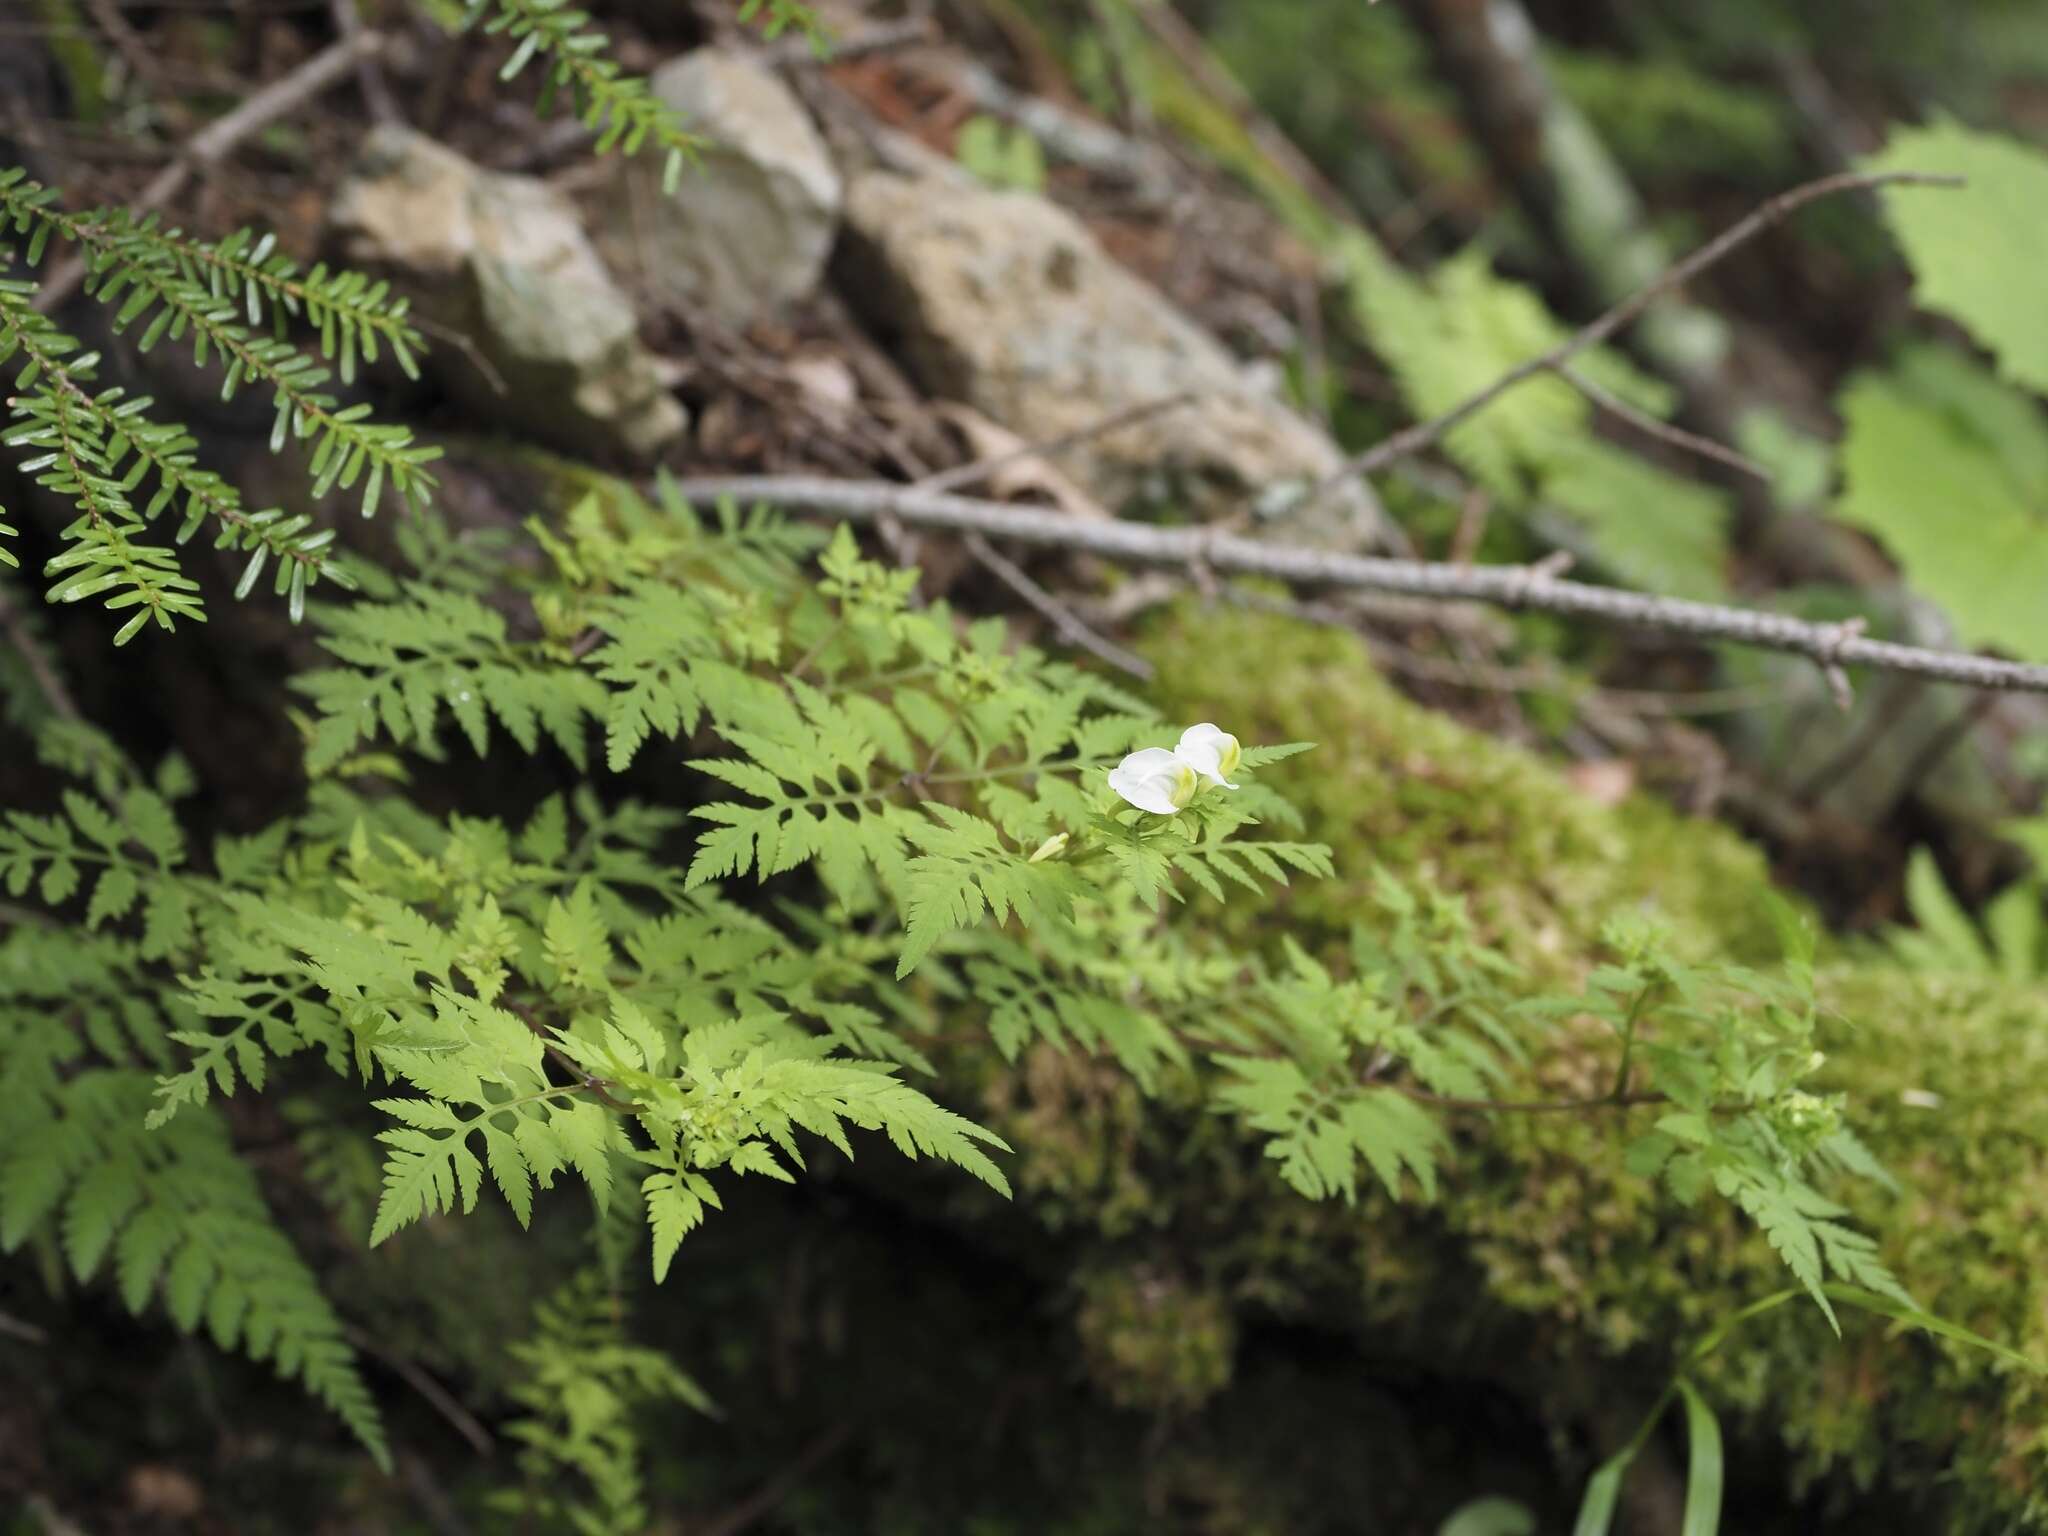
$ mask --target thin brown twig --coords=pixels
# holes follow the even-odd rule
[[[1144,658],[1097,633],[1071,609],[979,534],[969,533],[963,541],[972,555],[1051,623],[1067,643],[1091,653],[1109,665],[1147,682],[1155,675],[1152,665]],[[1044,442],[1023,445],[915,481],[916,489],[942,493],[956,487],[973,484],[1014,463],[1032,459],[1048,459],[1191,402],[1196,397],[1191,390],[1144,402]]]
[[[49,1336],[46,1330],[4,1312],[0,1312],[0,1336],[12,1337],[33,1345],[40,1346],[47,1343]]]
[[[1097,633],[1019,566],[1007,558],[980,534],[968,534],[963,541],[972,555],[1051,623],[1067,643],[1091,653],[1107,664],[1146,682],[1152,679],[1156,671],[1148,660]]]
[[[351,1346],[378,1359],[396,1373],[482,1456],[489,1457],[495,1452],[495,1441],[488,1429],[430,1374],[408,1357],[387,1347],[363,1329],[350,1325],[343,1328],[344,1337]]]
[[[381,33],[365,31],[332,45],[196,133],[128,206],[137,213],[161,209],[175,198],[194,175],[215,165],[247,137],[286,115],[342,79],[359,60],[373,58],[386,44]],[[41,313],[51,313],[71,297],[87,271],[84,259],[75,254],[52,270],[32,302]]]
[[[776,41],[763,50],[770,62],[792,67],[828,67],[877,53],[893,51],[935,41],[936,35],[927,16],[914,14],[898,19],[881,22],[830,40],[827,50],[821,55],[806,37],[794,34]]]
[[[358,85],[371,118],[381,124],[403,126],[405,119],[373,55],[362,55],[355,61]],[[354,0],[330,0],[330,10],[336,26],[337,35],[344,41],[353,41],[365,31]]]
[[[1397,432],[1350,460],[1315,490],[1319,495],[1348,476],[1369,474],[1402,457],[1422,452],[1520,383],[1545,372],[1554,372],[1578,355],[1609,340],[1666,293],[1689,282],[1752,239],[1813,201],[1843,192],[1892,185],[1959,187],[1962,177],[1914,172],[1849,172],[1824,177],[1775,196],[1709,242],[1664,270],[1646,285],[1550,349],[1508,370],[1493,382],[1440,415]]]
[[[914,482],[919,489],[932,492],[944,492],[971,485],[1006,467],[1029,459],[1052,459],[1078,446],[1083,445],[1193,402],[1198,397],[1195,391],[1185,391],[1143,402],[1041,443],[1023,444],[988,457],[924,477]]]
[[[105,35],[137,82],[154,95],[161,97],[164,93],[162,73],[148,45],[123,15],[115,0],[85,0],[95,23]],[[157,109],[163,111],[169,104],[160,102]]]
[[[1644,434],[1686,452],[1713,460],[1766,483],[1774,478],[1768,469],[1732,448],[1659,419],[1639,409],[1579,371],[1566,365],[1560,365],[1550,370],[1577,391],[1590,403]]]
[[[1998,695],[1987,693],[1979,695],[1927,741],[1909,763],[1900,780],[1907,793],[1913,792],[1947,757],[1963,741],[1991,714],[1998,704]]]
[[[1324,211],[1348,216],[1348,200],[1279,126],[1259,106],[1248,90],[1224,67],[1194,28],[1163,0],[1139,0],[1132,8],[1145,29],[1187,72],[1190,78],[1230,113],[1265,158],[1312,198]]]
[[[1926,695],[1922,688],[1905,686],[1888,689],[1875,704],[1868,719],[1860,723],[1820,765],[1788,791],[1793,804],[1809,807],[1817,803],[1860,765],[1867,763],[1874,748],[1901,722]],[[1835,680],[1829,679],[1830,693],[1836,692]]]
[[[18,656],[52,712],[68,721],[77,722],[82,716],[57,670],[43,650],[22,612],[13,605],[5,588],[0,588],[0,631]]]
[[[1124,563],[1265,576],[1306,588],[1348,588],[1404,594],[1433,601],[1462,600],[1578,616],[1618,624],[1802,655],[1829,669],[1865,666],[1991,689],[2048,693],[2048,666],[1869,639],[1846,625],[1817,624],[1773,612],[1640,593],[1566,580],[1548,566],[1456,566],[1435,562],[1365,556],[1243,537],[1219,529],[1160,526],[1120,520],[1081,519],[1056,511],[930,492],[891,483],[837,481],[810,477],[735,477],[688,478],[675,483],[683,499],[702,505],[730,498],[865,522],[890,514],[908,524],[1087,553]]]
[[[833,1425],[808,1445],[797,1458],[761,1488],[703,1528],[697,1536],[738,1536],[774,1510],[801,1482],[809,1473],[838,1451],[852,1435],[853,1425],[842,1421]]]
[[[503,375],[464,330],[442,324],[417,313],[409,313],[407,318],[422,331],[452,345],[464,355],[493,393],[502,396],[509,394],[509,387]]]

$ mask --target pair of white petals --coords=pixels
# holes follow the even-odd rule
[[[1242,753],[1237,738],[1206,721],[1186,729],[1174,749],[1146,748],[1127,755],[1108,775],[1110,787],[1128,803],[1146,812],[1163,815],[1175,815],[1192,801],[1204,781],[1226,788],[1237,788],[1228,776],[1237,769]]]

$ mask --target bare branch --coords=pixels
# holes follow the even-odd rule
[[[1198,88],[1229,113],[1267,161],[1284,174],[1315,201],[1323,211],[1343,219],[1348,213],[1348,201],[1301,149],[1263,112],[1249,91],[1228,72],[1196,30],[1163,0],[1141,0],[1131,8],[1142,25],[1182,68]]]
[[[1198,397],[1193,391],[1186,391],[1146,401],[1041,443],[1030,443],[920,479],[917,488],[932,492],[954,490],[978,481],[1017,462],[1033,459],[1052,459],[1077,446],[1091,442],[1192,402]]]
[[[411,1359],[364,1330],[351,1325],[344,1327],[344,1335],[351,1346],[375,1357],[387,1365],[421,1396],[480,1456],[490,1457],[496,1445],[491,1434],[440,1382]]]
[[[373,55],[367,53],[357,56],[356,69],[359,89],[373,120],[381,124],[404,124],[405,119]],[[355,0],[330,0],[330,10],[335,22],[338,38],[352,43],[364,30]]]
[[[761,50],[771,62],[792,67],[827,67],[874,54],[913,47],[935,41],[936,35],[926,15],[912,14],[899,19],[878,23],[833,39],[823,54],[819,54],[808,38],[794,33]]]
[[[17,654],[52,712],[66,720],[75,722],[83,718],[60,675],[29,626],[25,615],[14,606],[5,587],[0,587],[0,634]]]
[[[122,14],[116,0],[87,0],[87,8],[96,23],[105,34],[134,78],[146,89],[158,96],[164,96],[162,74],[148,44]]]
[[[1145,659],[1098,634],[1061,601],[979,534],[969,533],[963,541],[977,559],[1052,624],[1069,644],[1086,650],[1113,667],[1147,681],[1155,671]],[[1197,396],[1186,391],[1142,403],[1041,443],[1026,444],[917,480],[914,488],[927,493],[942,492],[977,482],[1020,461],[1052,458],[1080,444],[1093,441],[1191,402]]]
[[[1096,633],[1030,575],[995,548],[982,534],[970,533],[963,539],[969,551],[1054,626],[1068,644],[1087,650],[1111,666],[1143,680],[1151,680],[1155,668],[1142,657]]]
[[[868,522],[890,514],[906,524],[1078,551],[1125,563],[1268,576],[1302,588],[1355,588],[1437,600],[1465,600],[1572,615],[1618,624],[1802,655],[1829,669],[1867,666],[1983,688],[2048,693],[2048,667],[1868,639],[1849,625],[1823,625],[1764,611],[1651,595],[1561,579],[1546,566],[1464,566],[1363,556],[1241,537],[1218,530],[1075,518],[1061,513],[929,492],[895,484],[798,477],[732,477],[679,480],[676,487],[688,501],[705,505],[724,497]]]
[[[1773,478],[1769,470],[1737,451],[1711,439],[1682,429],[1640,410],[1581,372],[1568,366],[1560,366],[1552,370],[1598,409],[1603,410],[1648,436],[1655,438],[1681,450],[1707,458],[1767,483]]]
[[[1552,348],[1511,369],[1484,388],[1435,418],[1403,429],[1352,459],[1315,490],[1319,494],[1347,476],[1371,473],[1400,458],[1423,451],[1517,385],[1541,373],[1558,371],[1576,356],[1609,340],[1664,294],[1692,280],[1738,248],[1813,201],[1843,192],[1887,185],[1962,186],[1961,177],[1912,172],[1848,172],[1821,178],[1777,195],[1711,241],[1663,271],[1642,288]]]

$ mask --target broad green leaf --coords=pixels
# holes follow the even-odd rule
[[[1726,497],[1593,436],[1594,408],[1565,381],[1545,373],[1518,384],[1445,437],[1444,449],[1482,488],[1510,505],[1532,510],[1539,503],[1570,518],[1606,569],[1633,585],[1674,595],[1710,599],[1724,595]],[[1412,414],[1426,420],[1462,402],[1564,338],[1568,331],[1532,289],[1496,276],[1479,250],[1464,251],[1420,278],[1397,267],[1374,247],[1348,247],[1353,304],[1361,324],[1393,370]],[[1672,407],[1670,388],[1632,368],[1618,353],[1602,350],[1576,358],[1573,366],[1609,392],[1656,416]]]
[[[1945,119],[1926,127],[1895,131],[1882,152],[1865,163],[1865,169],[1955,174],[1967,179],[1962,188],[1892,187],[1883,194],[1888,214],[1915,274],[1915,296],[1921,305],[1955,319],[1998,358],[2003,375],[2036,391],[2048,392],[2048,286],[2041,279],[2042,252],[2048,251],[2048,153],[1996,134],[1974,131]]]
[[[1947,610],[1963,645],[1995,647],[2029,659],[2048,659],[2048,461],[2048,424],[2035,403],[1998,383],[1958,354],[1938,348],[1918,348],[1904,355],[1897,370],[1858,377],[1842,396],[1844,490],[1835,510],[1840,518],[1877,536],[1900,565],[1909,584]]]

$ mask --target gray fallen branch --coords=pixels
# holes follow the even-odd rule
[[[1238,536],[1219,530],[1076,518],[1054,511],[932,492],[892,484],[799,477],[709,477],[674,482],[683,499],[702,506],[724,498],[866,522],[891,515],[904,524],[1076,551],[1123,563],[1271,577],[1305,589],[1343,588],[1402,594],[1423,599],[1480,601],[1512,609],[1532,609],[1796,654],[1814,660],[1839,684],[1846,667],[1867,666],[1982,688],[2048,693],[2048,667],[1868,639],[1856,621],[1828,626],[1757,610],[1638,593],[1561,579],[1550,562],[1529,566],[1473,566],[1359,556]]]

